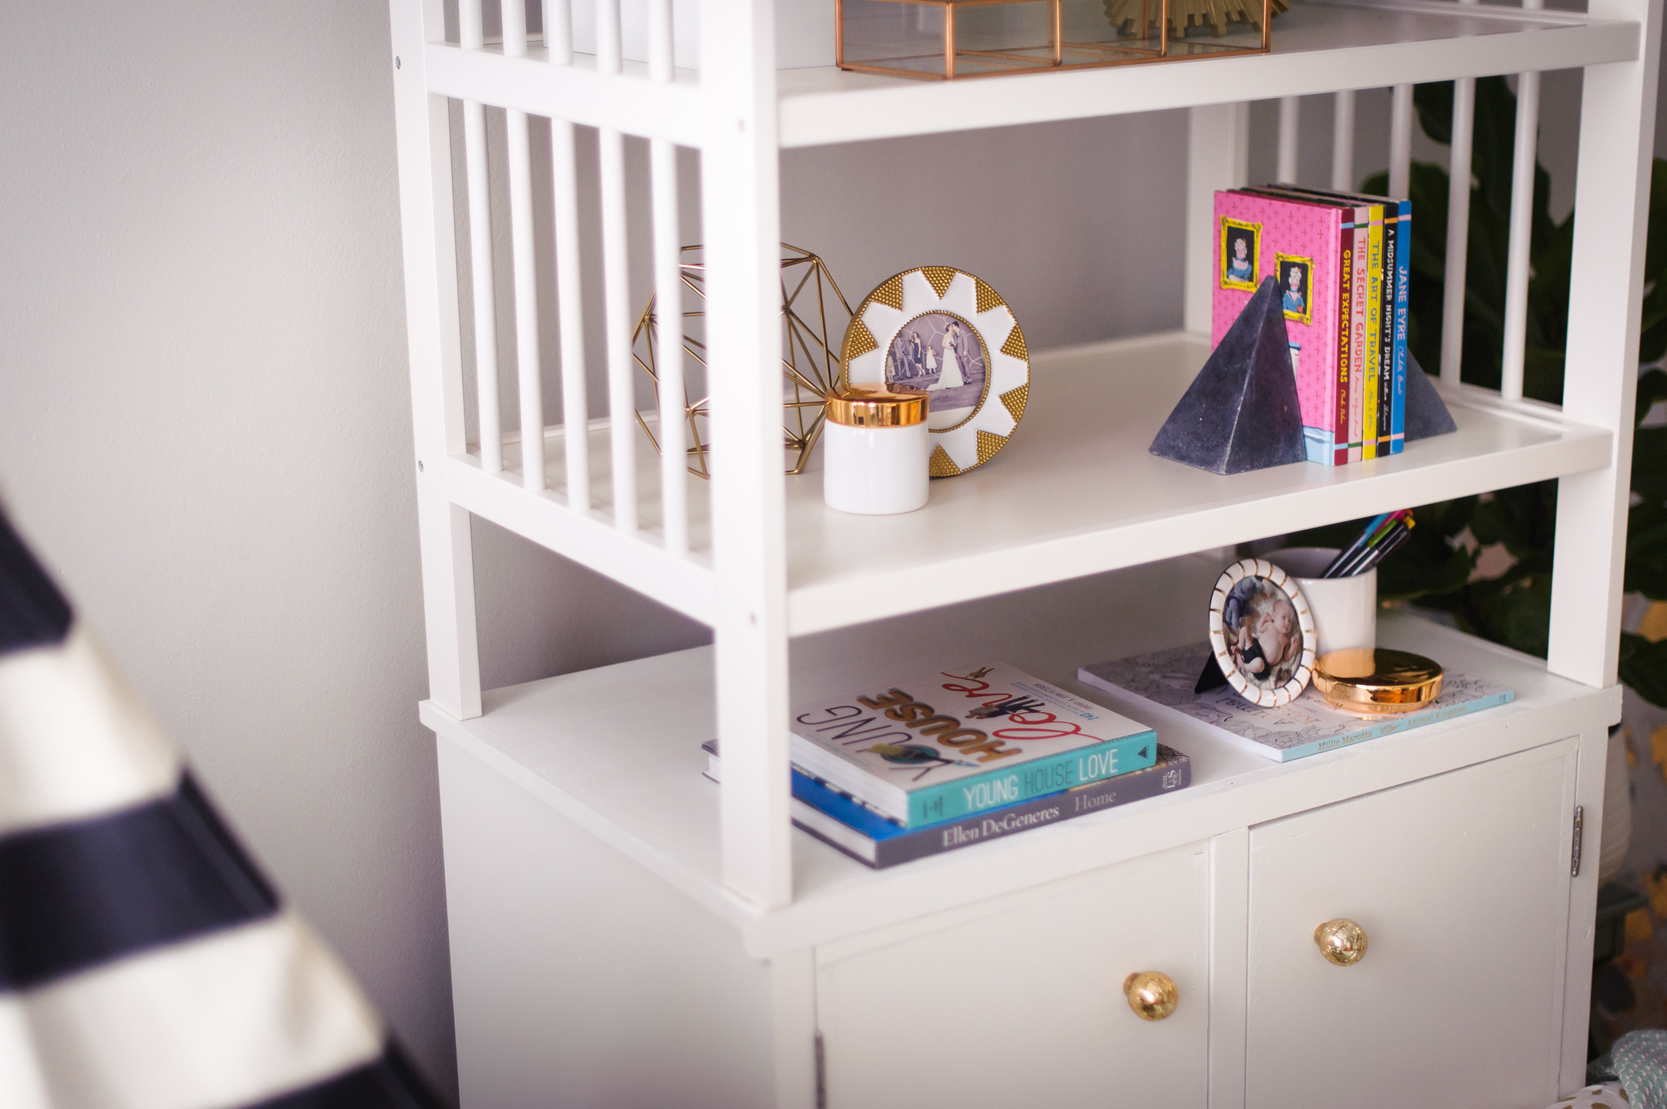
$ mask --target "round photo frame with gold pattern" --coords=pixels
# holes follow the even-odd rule
[[[1209,643],[1218,665],[1232,688],[1243,698],[1265,708],[1283,706],[1307,688],[1313,675],[1317,637],[1312,613],[1296,582],[1280,568],[1262,559],[1244,559],[1226,568],[1212,590],[1209,612]]]
[[[841,351],[841,384],[886,384],[924,389],[930,394],[928,422],[933,442],[928,469],[932,477],[952,477],[985,463],[1005,445],[1023,415],[1028,399],[1029,361],[1024,335],[1010,309],[992,287],[974,275],[949,267],[927,266],[896,274],[863,299],[846,330]]]

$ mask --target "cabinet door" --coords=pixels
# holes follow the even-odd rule
[[[827,1105],[833,1109],[879,1109],[889,1107],[1117,1106],[1160,1103],[1168,1109],[1204,1109],[1207,1090],[1207,848],[1202,844],[1167,851],[1029,893],[1010,907],[979,916],[923,921],[910,934],[879,945],[818,950],[817,1020],[823,1037]],[[1148,1022],[1135,1016],[1121,989],[1128,974],[1152,969],[1170,975],[1179,990],[1179,1004],[1169,1018]]]
[[[1576,749],[1572,739],[1252,828],[1246,1109],[1319,1109],[1418,1106],[1422,1109],[1539,1106],[1555,1100],[1560,1044]],[[1369,940],[1364,958],[1349,967],[1326,962],[1314,940],[1316,926],[1340,916],[1361,924]]]

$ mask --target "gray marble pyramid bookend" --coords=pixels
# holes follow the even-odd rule
[[[1403,429],[1405,442],[1457,431],[1456,424],[1436,388],[1409,350],[1407,354],[1407,378]]]
[[[1221,474],[1232,474],[1305,460],[1306,454],[1297,388],[1281,300],[1274,277],[1263,281],[1173,410],[1149,448],[1153,454]]]

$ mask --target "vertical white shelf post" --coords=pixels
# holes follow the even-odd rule
[[[1591,17],[1641,21],[1644,30],[1639,60],[1588,67],[1584,76],[1578,162],[1573,272],[1581,276],[1571,286],[1563,407],[1568,418],[1613,430],[1615,455],[1609,467],[1560,479],[1548,666],[1553,672],[1598,687],[1616,682],[1640,317],[1640,297],[1653,144],[1661,0],[1592,0]]]
[[[450,124],[447,98],[427,93],[424,68],[425,26],[444,27],[442,0],[426,0],[421,4],[395,4],[391,12],[397,140],[400,173],[405,293],[417,475],[417,505],[421,552],[430,699],[455,717],[466,720],[482,714],[469,513],[451,503],[444,484],[448,456],[466,452],[453,203]]]
[[[1249,106],[1246,102],[1190,108],[1188,138],[1188,170],[1183,325],[1188,332],[1208,337],[1211,331],[1213,271],[1216,250],[1213,199],[1215,190],[1242,187],[1248,180]]]
[[[1658,84],[1662,0],[1590,0],[1591,18],[1635,20],[1642,28],[1638,59],[1588,67],[1584,71],[1572,267],[1578,277],[1571,285],[1563,405],[1567,417],[1612,430],[1614,451],[1609,466],[1559,480],[1548,659],[1551,672],[1597,687],[1616,683],[1640,329],[1640,305]],[[1598,867],[1587,865],[1572,881],[1570,929],[1584,939],[1571,944],[1567,963],[1560,1089],[1573,1090],[1584,1081],[1586,1016],[1589,1002],[1592,904],[1596,894]],[[1600,728],[1581,735],[1576,803],[1584,807],[1586,832],[1602,826],[1607,741]],[[1515,188],[1531,188],[1531,178]]]
[[[772,0],[729,0],[703,5],[701,13],[701,79],[704,115],[702,188],[709,364],[727,368],[710,383],[713,453],[712,528],[718,599],[715,625],[717,721],[724,765],[720,816],[724,882],[740,895],[764,907],[786,904],[792,895],[789,809],[785,512],[781,355],[778,161]]]

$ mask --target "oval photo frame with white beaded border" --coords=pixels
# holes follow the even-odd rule
[[[1295,581],[1281,569],[1262,559],[1245,559],[1228,566],[1217,580],[1211,596],[1209,618],[1209,642],[1217,663],[1230,686],[1243,698],[1263,707],[1278,707],[1288,703],[1308,686],[1312,678],[1317,638],[1312,613]],[[1272,619],[1278,617],[1278,601],[1288,604],[1295,622],[1299,651],[1289,662],[1289,677],[1269,682],[1259,681],[1254,673],[1246,673],[1255,660],[1244,662],[1245,650],[1234,651],[1245,634],[1258,640],[1251,646],[1263,663],[1272,667],[1272,678],[1277,679],[1287,660],[1282,652],[1280,662],[1267,661],[1263,645],[1252,626],[1247,634],[1245,617],[1253,604]],[[1267,598],[1275,598],[1274,611],[1267,611]],[[1230,621],[1235,642],[1227,641]]]
[[[840,385],[886,383],[927,389],[930,397],[928,419],[933,447],[928,467],[932,477],[951,477],[984,464],[1006,444],[1022,416],[1028,401],[1029,363],[1025,338],[1010,308],[986,281],[952,267],[926,266],[892,276],[864,298],[848,325],[841,348]],[[945,387],[953,359],[955,384]],[[946,341],[957,353],[945,355]],[[940,396],[952,398],[941,406]]]

